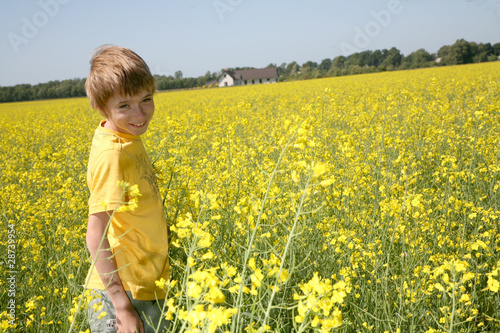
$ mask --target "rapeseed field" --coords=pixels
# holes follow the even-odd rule
[[[176,332],[500,332],[500,63],[481,64],[383,73],[254,86],[158,93],[155,97],[156,115],[143,140],[155,167],[171,229],[171,281],[156,281],[170,295],[163,310]],[[86,304],[92,297],[81,288],[91,262],[85,244],[87,209],[86,165],[92,137],[100,118],[85,99],[58,100],[0,104],[1,214],[0,330],[7,332],[88,332]]]

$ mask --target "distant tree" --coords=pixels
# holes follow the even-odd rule
[[[350,65],[347,72],[349,75],[353,75],[362,74],[364,72],[363,67],[362,67],[358,65]]]
[[[353,53],[346,58],[346,65],[349,66],[361,66],[363,65],[363,61],[364,55],[360,53]]]
[[[311,67],[311,62],[309,61],[303,64],[302,65],[300,71],[300,78],[303,79],[311,79],[312,77],[312,70],[316,67]]]
[[[317,68],[318,68],[318,64],[316,62],[308,61],[302,65],[302,67]]]
[[[31,96],[32,97],[29,92],[31,85],[29,84],[20,84],[22,85],[17,85],[14,87],[13,94],[13,100],[15,101],[32,100]]]
[[[472,63],[473,61],[473,51],[470,43],[462,39],[458,39],[453,45],[449,46],[444,46],[438,50],[438,57],[442,58],[441,64],[445,65],[452,65]]]
[[[286,68],[287,68],[287,64],[285,62],[281,64],[278,68],[278,73],[279,77],[283,77],[287,75]]]
[[[355,65],[359,65],[360,67],[364,67],[368,66],[368,67],[373,65],[373,51],[369,50],[365,51],[364,51],[358,54],[358,63]]]
[[[439,65],[446,65],[445,59],[447,59],[451,51],[451,46],[449,45],[444,45],[438,50],[437,54],[437,58],[439,61]]]
[[[298,78],[299,71],[301,70],[300,66],[294,61],[292,63],[288,64],[287,69],[287,77],[292,80],[294,80]]]
[[[494,49],[491,43],[484,43],[486,44],[480,43],[478,44],[474,43],[470,43],[474,46],[472,48],[473,58],[473,62],[477,63],[482,62],[487,62],[491,55],[494,55]]]
[[[372,58],[369,65],[377,67],[381,65],[384,60],[386,56],[383,52],[379,50],[375,50],[372,54]],[[386,51],[387,53],[387,50],[383,50]]]
[[[246,67],[242,67],[228,68],[231,70],[244,70],[249,69],[253,69],[256,67],[252,67],[244,66]]]
[[[37,90],[35,98],[38,99],[47,99],[48,97],[47,92],[47,88],[44,86],[42,86]]]
[[[304,63],[301,68],[300,78],[305,79],[312,79],[320,77],[320,72],[318,68],[318,64],[314,62],[309,61],[305,63]]]
[[[494,55],[499,56],[500,56],[500,43],[495,43],[497,44],[493,44],[493,51]]]
[[[380,65],[381,66],[388,70],[393,70],[397,68],[401,65],[402,59],[403,57],[401,53],[398,49],[393,47],[388,52],[387,50],[387,54],[385,58]]]
[[[346,61],[346,57],[344,56],[338,56],[334,58],[332,63],[332,67],[338,68],[339,69],[343,69],[345,66]]]
[[[183,81],[182,79],[182,87],[187,88],[191,88],[196,87],[198,82],[197,81],[195,78],[191,77],[187,78],[186,77]]]
[[[296,74],[300,71],[300,67],[297,62],[293,61],[287,65],[286,68],[286,74],[287,76]]]
[[[12,87],[0,87],[0,102],[6,102],[11,100],[11,91]]]
[[[414,69],[416,68],[429,67],[432,63],[435,58],[424,49],[420,49],[418,50],[413,52],[403,59],[402,64],[403,68],[409,68]]]
[[[66,80],[57,85],[57,86],[55,90],[56,92],[56,96],[57,98],[68,97],[74,97],[72,96],[71,95],[71,86],[72,84],[70,80]]]
[[[318,69],[323,72],[325,73],[329,71],[329,70],[332,65],[332,60],[327,58],[325,59],[323,59],[321,63],[319,65]]]

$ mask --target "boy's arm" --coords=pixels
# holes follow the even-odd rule
[[[114,258],[107,238],[104,238],[100,250],[98,251],[99,245],[106,229],[110,217],[107,212],[100,212],[89,216],[88,226],[86,238],[87,247],[93,259],[97,258],[95,264],[97,270],[116,311],[117,332],[135,332],[143,333],[144,330],[142,321],[132,305],[123,287],[118,274]]]

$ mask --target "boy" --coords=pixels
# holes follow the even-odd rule
[[[167,227],[161,198],[153,169],[140,137],[146,131],[154,113],[153,95],[156,90],[154,79],[143,59],[131,50],[121,47],[104,45],[96,49],[92,56],[90,73],[84,86],[93,108],[97,109],[105,118],[99,125],[94,134],[88,165],[87,179],[90,192],[88,226],[86,240],[92,258],[97,258],[94,269],[87,275],[88,287],[98,295],[89,308],[89,319],[92,332],[153,332],[148,322],[156,328],[160,322],[161,331],[169,326],[160,313],[166,295],[164,291],[155,286],[155,281],[163,278],[168,281],[169,272]],[[117,185],[118,180],[138,186],[140,194],[135,211],[114,212],[108,231],[104,234],[113,210],[119,205],[122,190]],[[102,310],[94,310],[102,302]],[[101,318],[103,310],[107,314]],[[131,198],[122,198],[122,202]]]

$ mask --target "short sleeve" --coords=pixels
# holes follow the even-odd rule
[[[120,150],[105,150],[96,158],[90,172],[89,186],[90,192],[89,203],[89,215],[109,210],[114,210],[120,200],[121,194],[121,189],[117,186],[118,181],[125,180],[124,174],[124,170],[127,164],[126,157]]]

